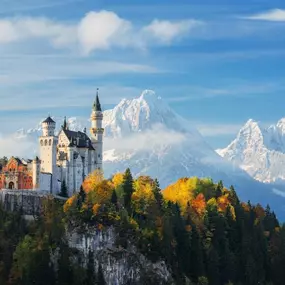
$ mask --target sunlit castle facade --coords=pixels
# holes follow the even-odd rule
[[[78,191],[84,179],[87,175],[95,170],[102,170],[103,136],[104,129],[102,128],[103,115],[97,91],[96,99],[92,107],[91,120],[90,136],[87,135],[86,128],[83,132],[69,130],[66,118],[58,135],[55,135],[56,123],[50,116],[42,122],[42,136],[39,137],[39,144],[40,152],[39,159],[34,162],[34,171],[32,172],[33,188],[39,190],[47,191],[53,194],[59,194],[62,182],[65,181],[69,196]]]

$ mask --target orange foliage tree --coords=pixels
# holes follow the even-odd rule
[[[95,170],[95,171],[89,174],[85,179],[82,185],[83,188],[86,193],[87,193],[95,189],[96,185],[97,185],[102,182],[104,178],[103,177],[103,172],[100,170]]]
[[[196,198],[194,198],[191,202],[192,207],[194,210],[200,217],[204,215],[206,211],[206,203],[204,195],[201,193],[199,194],[198,194]]]

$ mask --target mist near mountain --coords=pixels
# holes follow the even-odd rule
[[[252,178],[246,168],[240,168],[237,161],[222,157],[222,151],[216,152],[206,141],[194,126],[175,112],[163,99],[150,90],[145,90],[138,98],[121,100],[113,109],[104,111],[104,118],[103,125],[105,129],[104,140],[104,174],[107,179],[117,172],[122,172],[129,167],[134,176],[149,175],[159,180],[162,188],[182,177],[188,177],[195,176],[212,178],[215,182],[222,180],[227,187],[233,184],[242,200],[250,200],[254,203],[269,204],[275,209],[279,217],[285,219],[285,210],[283,206],[285,199],[285,191],[283,186],[277,185],[265,184]],[[33,147],[25,151],[22,156],[31,158],[37,154],[37,140],[41,133],[41,127],[40,123],[28,130],[22,129],[13,134],[13,140],[22,144],[25,141],[32,142]],[[68,118],[68,125],[71,130],[82,130],[90,125],[89,118]],[[57,123],[57,133],[61,129],[63,117],[53,118]]]

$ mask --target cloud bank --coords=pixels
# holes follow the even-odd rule
[[[124,48],[128,47],[144,49],[153,44],[169,44],[175,40],[187,35],[194,29],[200,26],[202,22],[192,19],[175,21],[161,20],[154,20],[151,23],[141,27],[136,27],[132,22],[122,18],[115,13],[110,11],[103,10],[98,12],[92,11],[88,13],[76,23],[62,22],[42,17],[18,17],[14,18],[0,19],[0,44],[5,44],[24,41],[30,39],[46,39],[54,48],[75,48],[84,54],[88,54],[95,50],[105,50],[114,47]]]
[[[38,141],[27,138],[19,139],[12,135],[4,136],[0,135],[0,157],[6,156],[9,157],[13,156],[17,156],[21,158],[31,158],[35,157],[38,153],[38,149],[37,142]]]

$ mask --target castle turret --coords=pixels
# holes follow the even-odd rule
[[[91,129],[90,129],[92,144],[96,152],[95,162],[97,167],[94,168],[102,169],[102,163],[103,143],[103,136],[104,130],[102,126],[103,120],[103,114],[99,98],[98,90],[97,88],[97,92],[95,101],[92,108],[91,119]]]
[[[58,191],[57,186],[57,172],[56,155],[57,151],[56,150],[58,141],[58,137],[55,136],[55,132],[56,124],[54,120],[49,116],[47,119],[42,122],[42,131],[43,131],[42,135],[39,139],[40,147],[40,154],[41,166],[40,171],[44,173],[48,173],[51,174],[52,178],[51,183],[51,189],[52,193],[56,193]]]
[[[37,156],[34,160],[33,158],[32,165],[32,170],[33,176],[32,174],[33,180],[33,189],[38,189],[39,187],[40,171],[40,161],[38,157]]]
[[[50,136],[54,136],[55,128],[56,124],[54,120],[49,116],[48,117],[48,118],[42,122],[42,126],[43,136],[45,137]]]

